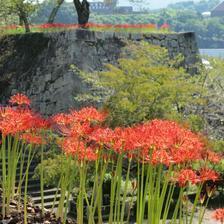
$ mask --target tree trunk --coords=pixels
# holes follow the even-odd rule
[[[19,25],[22,26],[23,26],[23,20],[19,14]]]
[[[20,18],[24,25],[25,31],[27,33],[31,32],[30,31],[30,27],[28,19],[26,13],[22,12],[20,12],[19,18]]]
[[[90,13],[89,6],[89,2],[87,0],[83,0],[81,3],[80,0],[73,0],[77,13],[78,17],[78,22],[81,27],[85,27],[85,26],[88,22]]]
[[[52,24],[54,21],[59,9],[60,9],[61,5],[63,4],[64,0],[58,0],[57,3],[57,4],[52,10],[50,15],[48,19],[48,23]]]

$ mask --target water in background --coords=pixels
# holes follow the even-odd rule
[[[224,49],[200,49],[200,54],[202,55],[206,55],[214,57],[217,57],[224,58]]]

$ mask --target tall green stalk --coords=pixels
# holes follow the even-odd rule
[[[44,215],[44,167],[43,162],[44,158],[43,160],[44,149],[44,145],[42,143],[41,148],[41,161],[40,176],[40,180],[41,196],[41,207],[42,215]]]
[[[60,196],[59,205],[57,209],[57,213],[56,214],[57,218],[62,218],[60,219],[64,222],[63,223],[66,221],[66,217],[65,210],[67,210],[68,209],[64,206],[66,201],[66,207],[69,199],[65,197],[69,197],[70,195],[71,190],[73,182],[73,170],[74,168],[72,166],[72,158],[70,155],[67,159],[67,157],[63,158],[62,167],[61,166],[62,171],[60,181]],[[56,194],[58,193],[57,191]]]
[[[125,183],[123,196],[122,201],[121,211],[121,215],[120,217],[121,223],[123,223],[124,217],[125,208],[126,204],[127,192],[129,180],[130,173],[131,163],[132,159],[129,159],[128,162],[128,167],[126,177]]]
[[[27,195],[29,175],[29,171],[30,165],[34,156],[34,153],[32,149],[32,145],[29,145],[28,148],[28,158],[26,170],[25,175],[25,182],[24,197],[24,224],[27,224],[28,223],[27,216],[27,199],[28,195]]]
[[[111,224],[115,221],[116,221],[117,216],[117,212],[118,208],[117,207],[120,203],[120,198],[116,198],[116,195],[120,195],[119,194],[120,189],[117,188],[120,186],[122,169],[123,156],[124,155],[120,154],[118,156],[116,165],[113,165],[112,173],[111,186],[110,203],[110,209],[109,220],[109,224]]]
[[[19,141],[18,135],[17,135],[13,137],[11,136],[2,136],[1,155],[1,159],[2,167],[1,174],[2,178],[1,181],[2,191],[3,189],[2,196],[2,216],[5,217],[9,212],[10,204],[11,200],[13,200],[15,195],[16,185],[17,175],[17,171],[18,163],[20,159],[22,150],[21,145]]]

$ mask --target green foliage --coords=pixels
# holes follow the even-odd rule
[[[28,24],[28,18],[37,8],[38,4],[38,0],[0,0],[0,6],[1,4],[0,13],[0,25],[7,25],[18,24],[22,25],[22,23],[24,23]]]
[[[184,1],[168,5],[169,8],[176,9],[185,9],[192,10],[200,12],[210,11],[219,3],[221,2],[218,0],[201,0],[198,2],[190,1],[182,2]]]
[[[54,158],[50,158],[46,160],[45,159],[43,163],[44,169],[44,184],[48,186],[57,186],[59,182],[61,174],[64,171],[60,168],[63,167],[63,162],[65,162],[63,156],[61,155],[55,155]],[[35,173],[34,178],[40,178],[41,164],[39,164],[35,170]]]
[[[52,10],[56,3],[56,0],[52,1],[53,0],[45,0],[39,7],[31,16],[31,22],[36,24],[47,23],[47,22]],[[69,2],[70,3],[66,3],[62,4],[57,14],[54,22],[57,23],[77,23],[77,14],[73,3]]]
[[[102,100],[104,107],[110,111],[110,116],[108,121],[112,127],[123,125],[126,126],[137,123],[156,118],[161,118],[185,121],[191,118],[193,127],[198,122],[196,118],[189,113],[185,114],[186,108],[190,105],[196,105],[204,103],[201,97],[203,90],[201,87],[201,79],[197,76],[192,76],[187,73],[180,66],[183,57],[178,57],[171,60],[167,50],[158,46],[151,45],[145,42],[141,42],[134,44],[129,43],[125,48],[116,66],[112,65],[107,65],[107,70],[96,74],[81,74],[82,78],[91,86],[101,90],[99,95],[90,88],[89,94],[94,93],[96,97],[105,96]],[[85,101],[85,97],[81,95],[82,97],[78,96],[79,100]]]

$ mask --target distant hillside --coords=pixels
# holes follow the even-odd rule
[[[181,1],[176,3],[170,4],[169,3],[168,8],[176,9],[193,10],[197,11],[203,13],[201,12],[211,11],[216,5],[220,3],[220,0],[202,0],[198,2],[192,1]]]
[[[165,8],[169,6],[176,8],[182,8],[183,5],[185,8],[185,2],[187,7],[191,5],[193,5],[193,8],[197,7],[199,11],[202,10],[208,11],[205,9],[209,9],[212,5],[212,8],[218,1],[218,4],[220,0],[181,0],[144,0],[142,4],[138,4],[141,5],[143,7],[151,9],[156,9]],[[129,0],[119,0],[119,4],[122,5],[129,5],[131,4]],[[207,7],[206,8],[206,3],[209,6]]]

